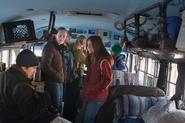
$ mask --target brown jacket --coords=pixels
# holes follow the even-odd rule
[[[65,82],[64,81],[64,65],[63,60],[64,62],[63,57],[64,59],[62,52],[60,52],[60,50],[59,46],[56,41],[51,41],[47,43],[43,50],[42,55],[42,60],[41,65],[46,81],[51,81],[61,83]]]

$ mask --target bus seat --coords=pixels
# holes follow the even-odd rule
[[[112,123],[114,118],[115,106],[115,99],[119,98],[120,96],[127,95],[133,95],[137,96],[154,97],[163,96],[165,95],[163,91],[161,89],[152,87],[137,86],[125,85],[121,85],[119,86],[112,86],[114,87],[110,88],[110,92],[108,98],[101,108],[100,109],[97,114],[95,119],[95,123],[100,123],[104,122],[108,123]]]

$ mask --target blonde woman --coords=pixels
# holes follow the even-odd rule
[[[80,83],[80,87],[82,83],[82,80],[84,72],[84,66],[86,62],[86,54],[87,56],[86,51],[86,37],[82,35],[80,35],[77,39],[73,49],[74,56],[76,65],[76,68],[78,76]]]

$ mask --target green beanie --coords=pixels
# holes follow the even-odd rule
[[[117,56],[118,55],[122,52],[122,47],[121,49],[120,45],[116,44],[112,47],[112,50],[113,54]]]

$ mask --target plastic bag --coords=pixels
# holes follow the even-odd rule
[[[57,117],[52,121],[49,123],[72,123],[72,122],[65,119],[59,116]]]

